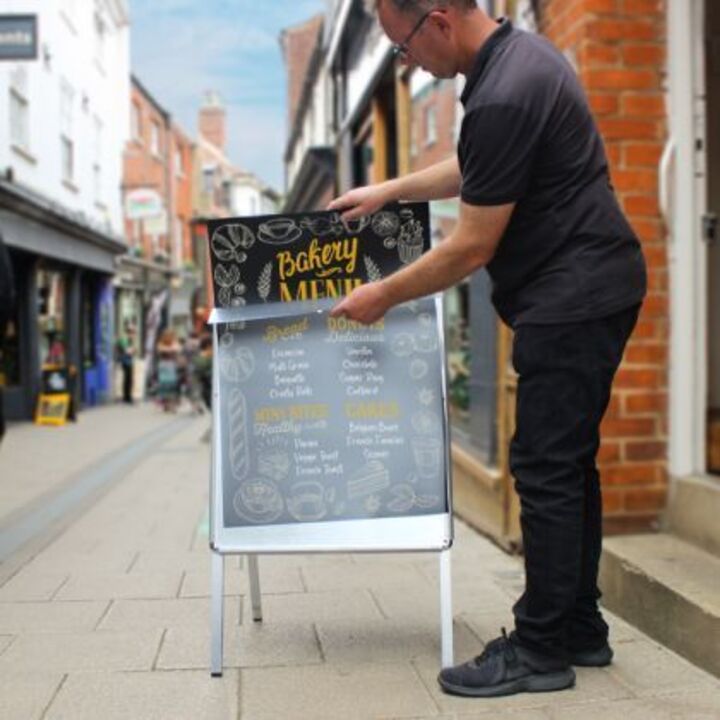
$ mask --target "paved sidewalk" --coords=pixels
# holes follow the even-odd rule
[[[579,670],[575,690],[491,700],[459,699],[441,694],[435,682],[439,661],[438,560],[429,554],[276,556],[260,558],[264,623],[252,623],[244,567],[237,556],[226,560],[225,674],[221,680],[209,677],[209,553],[207,546],[208,444],[201,441],[209,420],[187,419],[172,436],[150,449],[138,463],[0,587],[0,719],[109,720],[226,720],[349,720],[514,718],[518,720],[619,720],[720,719],[720,683],[621,621],[610,618],[617,661],[608,669]],[[145,433],[176,421],[144,407],[110,409],[82,414],[73,451],[48,430],[22,426],[11,429],[7,447],[0,445],[0,498],[17,498],[11,516],[22,515],[21,489],[11,487],[19,478],[38,477],[48,468],[47,451],[64,452],[62,470],[75,477]],[[522,585],[521,565],[458,521],[453,559],[456,660],[467,659],[511,622],[511,606]],[[35,505],[66,480],[55,468],[54,479],[26,494]],[[14,455],[21,434],[28,452]],[[8,507],[0,506],[0,517],[10,517]]]

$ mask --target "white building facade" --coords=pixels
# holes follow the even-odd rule
[[[109,282],[115,270],[115,258],[124,251],[121,195],[123,150],[129,134],[129,17],[127,0],[0,0],[0,15],[24,14],[37,18],[37,59],[0,62],[0,231],[10,249],[18,282],[19,303],[0,378],[6,386],[7,411],[10,417],[30,417],[39,385],[42,366],[50,361],[75,367],[75,398],[78,403],[94,404],[108,398],[112,355],[112,291]]]

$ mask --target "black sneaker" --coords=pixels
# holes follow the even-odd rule
[[[570,664],[574,666],[583,667],[604,667],[610,665],[612,661],[614,653],[610,645],[606,643],[597,649],[569,650],[569,656]]]
[[[533,667],[528,661],[527,653],[513,643],[503,627],[502,636],[488,643],[481,655],[470,661],[454,667],[443,669],[438,676],[438,681],[443,691],[450,694],[477,697],[492,697],[509,695],[521,692],[541,692],[561,690],[572,687],[575,682],[575,674],[571,667],[542,670]]]

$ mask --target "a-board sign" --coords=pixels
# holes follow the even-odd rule
[[[66,424],[68,417],[71,395],[67,394],[39,394],[35,418],[36,424],[43,425],[48,425],[61,426]]]
[[[427,203],[388,206],[372,216],[348,222],[331,212],[218,220],[208,223],[216,308],[212,321],[215,334],[213,480],[211,519],[213,546],[219,549],[271,551],[351,549],[440,549],[450,546],[452,535],[441,306],[438,298],[426,298],[394,308],[381,321],[369,326],[330,316],[326,310],[362,283],[378,280],[414,262],[429,246],[429,216]]]

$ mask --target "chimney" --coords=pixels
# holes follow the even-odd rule
[[[202,106],[199,113],[199,134],[206,140],[211,143],[220,150],[224,152],[226,140],[226,112],[219,94],[213,91],[209,91],[205,93]]]

